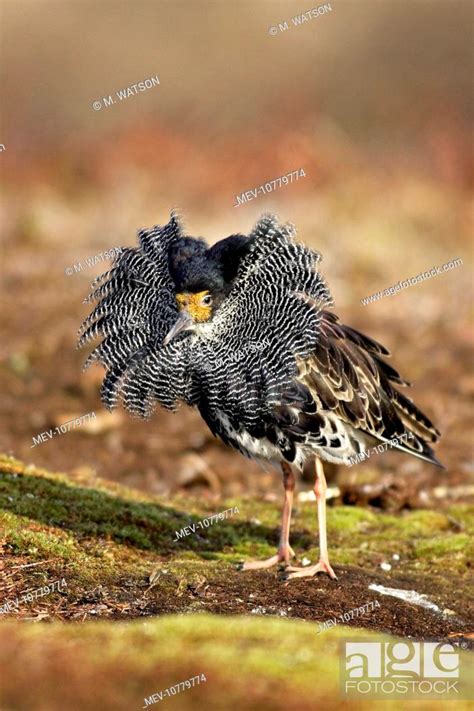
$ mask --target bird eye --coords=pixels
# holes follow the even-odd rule
[[[203,304],[201,305],[210,306],[212,303],[212,297],[211,295],[207,295],[203,297],[201,303]]]

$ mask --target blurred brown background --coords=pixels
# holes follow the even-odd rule
[[[388,0],[330,2],[331,11],[295,27],[290,19],[316,6],[299,2],[63,2],[2,1],[1,8],[0,82],[2,89],[0,140],[2,269],[0,325],[1,450],[50,469],[79,475],[83,469],[160,494],[182,487],[208,495],[252,493],[269,496],[280,489],[279,478],[217,444],[196,414],[184,408],[175,416],[160,411],[147,424],[104,413],[98,397],[99,368],[83,377],[80,370],[85,354],[75,351],[75,333],[88,309],[81,303],[94,276],[104,270],[106,263],[67,276],[64,269],[112,247],[135,244],[136,228],[166,222],[172,206],[181,209],[189,233],[213,241],[235,232],[248,232],[262,212],[272,211],[297,225],[300,239],[323,253],[323,266],[341,318],[378,339],[392,350],[394,363],[414,385],[413,396],[444,434],[438,453],[448,470],[441,472],[392,452],[369,462],[378,474],[416,484],[416,504],[425,489],[447,485],[455,498],[472,478],[472,260],[470,187],[472,180],[472,3]],[[359,299],[459,256],[464,266],[364,307]],[[308,177],[235,209],[235,196],[300,167]],[[31,449],[32,437],[70,418],[96,410],[97,430],[83,427]],[[157,74],[161,85],[96,111],[91,103]],[[340,483],[368,472],[368,464],[333,474]],[[271,35],[268,29],[286,21],[290,29]]]

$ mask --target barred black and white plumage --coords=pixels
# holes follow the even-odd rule
[[[439,465],[428,443],[437,441],[439,434],[430,421],[396,386],[408,385],[384,359],[390,353],[376,341],[341,323],[329,309],[333,301],[319,269],[321,256],[296,241],[293,225],[281,225],[273,215],[264,215],[249,236],[233,235],[210,247],[202,240],[185,236],[175,213],[167,225],[138,231],[139,247],[122,249],[111,270],[97,279],[87,300],[99,302],[80,329],[80,347],[99,335],[104,338],[85,363],[100,362],[107,368],[100,396],[109,410],[120,402],[133,414],[149,418],[157,404],[174,411],[180,402],[197,408],[213,433],[244,454],[283,462],[288,479],[288,464],[301,469],[309,456],[343,464],[375,443],[398,439],[397,449]],[[288,560],[288,546],[282,542],[283,559]]]

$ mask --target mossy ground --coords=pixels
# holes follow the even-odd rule
[[[295,699],[292,708],[313,709],[315,701],[331,700],[332,708],[346,705],[338,690],[337,640],[352,635],[383,632],[424,639],[447,639],[468,647],[473,617],[469,586],[469,538],[473,525],[470,507],[457,505],[440,512],[425,510],[394,515],[348,506],[328,508],[328,531],[332,561],[339,578],[336,583],[323,575],[311,580],[282,582],[276,570],[247,573],[236,571],[235,563],[244,558],[271,556],[278,538],[279,506],[250,499],[232,499],[211,509],[209,503],[180,497],[164,501],[100,480],[54,474],[5,457],[0,460],[0,532],[3,604],[64,577],[66,586],[3,613],[0,625],[0,666],[7,681],[0,699],[2,709],[110,708],[121,709],[140,708],[146,696],[204,671],[210,681],[167,701],[174,708],[198,708],[204,703],[210,708],[287,708],[281,699]],[[291,541],[299,556],[317,560],[316,506],[309,502],[296,507]],[[427,595],[444,613],[429,610],[368,590],[371,583],[413,590]],[[240,513],[174,542],[178,530],[209,515],[236,506]],[[316,625],[373,600],[381,606],[323,633]],[[19,625],[17,620],[51,620],[51,625]],[[48,703],[35,701],[38,685]],[[182,613],[157,620],[149,617],[168,613]],[[389,561],[393,568],[385,573],[379,564]],[[62,625],[66,619],[85,624]],[[58,684],[59,677],[69,679],[67,685]]]
[[[163,701],[169,709],[244,709],[309,711],[319,707],[326,709],[368,709],[374,702],[346,700],[339,689],[339,657],[343,640],[347,638],[385,640],[385,636],[340,627],[317,636],[313,626],[300,621],[269,618],[218,617],[203,615],[173,616],[139,622],[119,623],[90,622],[83,625],[16,625],[8,621],[0,627],[0,663],[3,679],[2,708],[11,711],[34,709],[53,711],[64,709],[129,711],[142,708],[157,709],[161,704],[146,705],[145,698],[203,673],[207,680]],[[385,709],[442,709],[445,702],[419,701],[383,701]],[[463,673],[462,696],[468,696],[468,675]],[[469,710],[469,701],[454,702],[454,709]],[[461,665],[468,665],[468,652],[461,651]]]

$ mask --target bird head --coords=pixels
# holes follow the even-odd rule
[[[210,322],[231,289],[240,261],[249,248],[249,238],[242,235],[232,235],[209,248],[203,240],[185,236],[170,250],[169,261],[170,274],[176,287],[176,301],[179,313],[177,320],[164,339],[163,346],[172,341],[179,333],[194,332],[203,324]]]
[[[176,299],[180,312],[187,311],[195,323],[203,323],[209,321],[212,315],[213,298],[209,290],[205,290],[195,293],[179,293],[176,295]]]
[[[213,297],[209,290],[206,289],[198,292],[185,292],[175,294],[179,312],[179,317],[165,338],[163,343],[166,345],[179,333],[196,331],[197,324],[206,323],[212,318],[213,308]]]

